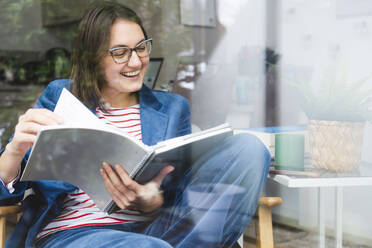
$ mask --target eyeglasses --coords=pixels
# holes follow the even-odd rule
[[[124,47],[116,47],[109,49],[109,51],[115,63],[119,64],[128,62],[132,56],[132,52],[135,51],[138,57],[142,58],[150,55],[152,46],[152,38],[149,38],[149,39],[142,41],[141,42],[137,44],[135,48],[131,48],[123,46]]]

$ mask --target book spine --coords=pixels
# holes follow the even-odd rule
[[[145,165],[150,161],[151,161],[154,155],[154,151],[153,151],[151,152],[150,152],[145,156],[143,158],[140,162],[132,171],[129,176],[132,178],[135,178],[141,171],[145,169],[146,166]]]

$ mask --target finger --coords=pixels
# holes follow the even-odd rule
[[[116,190],[114,186],[111,182],[109,177],[104,169],[100,169],[100,172],[105,184],[106,188],[110,194],[114,201],[121,209],[125,209],[129,204],[130,203],[126,200],[125,196],[121,196],[121,194]]]
[[[41,125],[57,125],[62,123],[63,121],[59,116],[49,110],[45,109],[29,109],[25,114],[20,116],[19,121],[20,122],[33,122],[37,123]]]
[[[19,123],[32,122],[36,123],[40,125],[46,126],[51,125],[58,125],[58,122],[44,115],[36,114],[32,114],[30,115],[22,115],[19,119]]]
[[[121,197],[120,194],[120,192],[118,192],[110,181],[109,177],[103,169],[100,170],[102,178],[104,179],[104,183],[108,192],[109,192],[112,198],[117,205],[122,209],[126,208],[127,203],[125,197]]]
[[[121,197],[117,194],[113,192],[109,189],[109,187],[106,182],[105,187],[106,185],[106,190],[108,191],[112,198],[112,199],[120,209],[126,209],[128,204],[125,200],[125,198]]]
[[[117,186],[121,184],[121,182],[119,178],[115,172],[112,168],[107,162],[103,162],[102,165],[106,173],[113,184]]]
[[[135,203],[132,204],[125,209],[127,209],[133,211],[138,211],[139,209],[139,205]]]
[[[63,118],[59,115],[55,113],[48,109],[42,108],[40,109],[33,109],[37,112],[40,113],[45,116],[51,119],[56,122],[58,123],[56,124],[62,124],[64,122]]]
[[[14,154],[20,155],[25,153],[30,148],[31,148],[35,141],[37,136],[37,133],[40,128],[41,127],[37,124],[33,123],[24,123],[20,124],[20,123],[16,125],[15,130],[14,136],[12,140],[8,145],[7,147],[9,152],[10,151]]]
[[[33,144],[34,143],[36,139],[36,135],[32,134],[24,133],[18,133],[17,136],[15,136],[13,140],[14,140],[15,143],[29,143]]]
[[[125,185],[127,188],[137,193],[139,192],[141,185],[140,185],[135,181],[131,178],[122,166],[118,164],[116,164],[115,167],[115,169],[117,173],[121,179],[121,180]]]
[[[127,181],[123,181],[123,180],[119,173],[123,173],[127,175],[127,174],[123,169],[119,172],[115,172],[112,168],[107,162],[103,162],[102,164],[107,174],[116,190],[120,191],[119,192],[127,197],[127,199],[133,201],[136,197],[136,193],[130,188],[133,188],[132,183],[133,182]],[[128,177],[129,179],[134,182],[133,180]],[[115,167],[118,168],[118,165]],[[121,167],[120,164],[119,167]]]
[[[22,133],[14,136],[13,140],[6,146],[7,151],[12,153],[12,154],[25,156],[24,155],[26,151],[27,152],[28,149],[30,149],[35,141],[36,137],[35,135]]]
[[[167,166],[163,168],[153,180],[150,181],[156,183],[159,188],[161,184],[164,179],[168,174],[174,170],[174,167],[172,166]]]
[[[38,124],[33,122],[25,122],[23,123],[18,123],[15,128],[15,132],[22,133],[34,134],[35,136],[41,129],[41,125]]]

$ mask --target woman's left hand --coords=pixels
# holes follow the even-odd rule
[[[130,178],[128,174],[123,167],[119,165],[115,165],[115,171],[108,163],[104,162],[102,164],[103,167],[100,171],[106,187],[116,204],[122,209],[138,210],[142,212],[147,213],[154,211],[162,206],[164,199],[162,194],[159,189],[162,182],[166,175],[175,169],[173,166],[167,166],[160,171],[156,177],[145,185],[138,184],[137,182]]]

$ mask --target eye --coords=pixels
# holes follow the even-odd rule
[[[113,56],[118,57],[122,57],[127,55],[128,53],[128,49],[126,48],[120,48],[122,49],[117,49],[113,51],[112,52]]]
[[[146,44],[142,44],[136,47],[137,52],[138,51],[144,51],[146,48]]]

